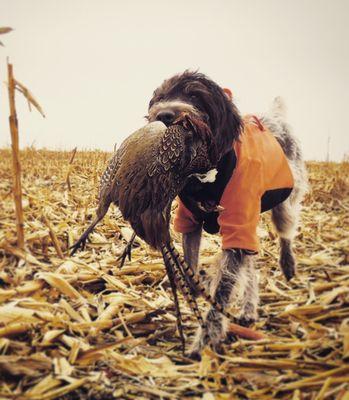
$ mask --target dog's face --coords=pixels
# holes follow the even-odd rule
[[[208,124],[214,136],[219,155],[222,156],[231,149],[233,141],[238,138],[242,124],[240,116],[236,108],[232,102],[220,87],[214,82],[201,73],[186,71],[182,74],[176,76],[164,81],[160,87],[156,89],[149,104],[149,114],[147,118],[151,122],[158,120],[169,126],[184,112],[202,120]]]

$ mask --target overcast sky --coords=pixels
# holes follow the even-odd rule
[[[154,89],[166,78],[185,69],[199,69],[222,86],[231,88],[237,105],[242,113],[259,113],[267,109],[275,96],[282,95],[288,107],[288,119],[301,142],[307,159],[326,159],[328,137],[330,137],[330,159],[341,160],[349,151],[349,43],[349,0],[158,0],[134,1],[100,0],[0,0],[0,26],[11,26],[16,30],[0,38],[6,47],[0,49],[0,82],[6,81],[6,56],[10,57],[16,77],[31,90],[46,112],[47,118],[43,119],[35,112],[30,113],[25,101],[18,97],[18,107],[21,146],[32,145],[57,149],[92,148],[111,150],[133,131],[143,125],[148,103]],[[9,145],[7,89],[2,83],[0,97],[0,146]]]

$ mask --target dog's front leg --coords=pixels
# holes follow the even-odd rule
[[[199,260],[199,252],[202,233],[202,226],[200,225],[197,229],[192,232],[188,233],[184,233],[182,236],[182,243],[184,255],[184,259],[186,263],[187,263],[194,273],[197,271],[198,264]],[[199,293],[193,285],[192,288],[192,293],[199,297]]]
[[[184,259],[194,272],[196,271],[198,265],[199,257],[199,251],[201,239],[202,231],[202,226],[200,225],[197,229],[192,232],[188,233],[184,233],[182,236],[182,242],[184,255]]]
[[[211,294],[214,298],[224,309],[228,309],[230,304],[235,302],[243,297],[249,282],[249,270],[252,264],[252,256],[246,255],[244,251],[240,249],[233,249],[229,250],[223,250],[219,267],[215,276],[212,277],[210,288]],[[191,348],[190,356],[195,358],[199,357],[202,349],[205,345],[210,344],[214,349],[219,351],[222,343],[226,337],[229,320],[225,317],[212,306],[205,317],[205,323],[203,328],[199,327],[197,333]]]

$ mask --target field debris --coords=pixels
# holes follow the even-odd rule
[[[0,35],[9,33],[10,32],[13,30],[11,27],[0,27]],[[4,48],[4,45],[0,40],[0,46],[3,46]]]
[[[278,266],[278,244],[268,215],[263,215],[260,230],[262,249],[257,265],[260,279],[260,319],[253,328],[264,336],[248,340],[238,337],[232,343],[224,345],[224,353],[219,355],[206,348],[200,361],[193,361],[182,355],[171,294],[161,256],[138,238],[130,260],[121,270],[117,261],[131,233],[116,207],[112,208],[92,234],[85,249],[70,257],[68,249],[88,225],[94,215],[99,178],[110,155],[103,152],[58,152],[28,148],[21,152],[25,244],[23,248],[16,247],[16,223],[12,193],[12,166],[10,149],[0,150],[0,324],[0,399],[169,399],[188,398],[209,400],[214,399],[349,399],[349,163],[308,163],[310,190],[305,200],[302,215],[302,228],[295,242],[298,262],[298,276],[286,283]],[[205,268],[211,265],[219,247],[219,237],[204,235],[200,260]],[[197,323],[182,297],[181,304],[187,339],[190,343]],[[181,250],[179,234],[172,232],[177,248]],[[205,302],[200,299],[199,306],[204,310]]]

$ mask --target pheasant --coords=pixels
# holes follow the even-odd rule
[[[184,186],[189,177],[194,174],[204,174],[216,165],[217,157],[211,133],[207,125],[199,120],[184,114],[177,119],[174,124],[168,127],[160,121],[150,123],[132,134],[124,141],[109,162],[107,167],[101,177],[96,216],[90,225],[72,247],[71,256],[80,248],[84,248],[87,238],[94,228],[103,218],[107,212],[112,202],[118,206],[125,219],[129,221],[136,234],[154,248],[160,249],[161,244],[169,241],[169,214],[172,201]]]
[[[111,159],[101,178],[99,196],[99,202],[95,217],[91,224],[72,247],[72,256],[80,247],[84,248],[87,238],[94,228],[103,218],[112,202],[118,206],[124,218],[129,221],[134,231],[131,243],[137,234],[152,247],[161,251],[174,297],[179,330],[184,348],[184,338],[182,329],[180,312],[176,290],[178,285],[201,325],[203,321],[197,306],[194,294],[198,289],[210,303],[215,303],[176,250],[171,240],[169,230],[171,203],[181,190],[192,175],[202,176],[215,167],[217,162],[217,154],[211,131],[205,123],[187,114],[183,114],[169,127],[158,121],[149,124],[135,132],[126,139]],[[126,252],[130,251],[129,243]]]
[[[79,239],[72,247],[72,254],[85,245],[86,239],[99,221],[103,219],[112,201],[118,206],[124,218],[129,221],[134,231],[131,241],[138,235],[152,247],[161,251],[174,299],[174,303],[177,317],[177,325],[184,353],[185,344],[180,308],[176,289],[179,288],[201,326],[205,325],[196,302],[196,293],[200,294],[220,312],[232,321],[237,320],[229,313],[212,297],[191,268],[180,255],[173,244],[169,231],[171,203],[193,175],[201,179],[212,179],[215,175],[213,171],[217,163],[217,154],[211,131],[205,123],[187,114],[183,114],[171,126],[167,127],[161,122],[152,122],[129,136],[123,143],[111,159],[101,178],[98,206],[95,219]],[[241,331],[241,327],[235,326],[235,332]],[[126,254],[131,248],[130,243],[127,247]]]

